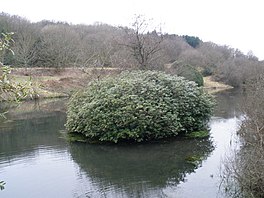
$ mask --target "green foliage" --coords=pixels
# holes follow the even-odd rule
[[[65,139],[69,141],[70,142],[80,142],[84,143],[87,142],[87,138],[82,134],[80,133],[68,133]]]
[[[203,86],[204,84],[203,77],[199,71],[190,65],[186,65],[176,61],[172,64],[171,69],[171,73],[176,74],[180,76],[184,77],[188,80],[196,82],[198,86]]]
[[[31,87],[31,83],[30,82],[22,83],[17,83],[12,81],[11,76],[10,78],[11,68],[8,66],[2,66],[0,69],[0,101],[15,101],[17,102],[33,94],[33,91]]]
[[[210,76],[213,75],[213,68],[208,66],[204,68],[202,72],[202,75],[206,77],[206,76]]]
[[[70,100],[67,113],[67,120],[66,127],[69,132],[75,132],[84,134],[87,138],[102,141],[118,142],[124,140],[136,141],[138,142],[169,137],[176,136],[180,133],[187,133],[201,130],[205,128],[212,112],[213,103],[211,97],[205,93],[194,82],[188,81],[181,77],[169,75],[161,72],[147,71],[134,71],[132,72],[123,72],[118,77],[110,78],[95,82],[89,85],[86,90],[76,93]]]
[[[12,51],[10,47],[11,47],[11,44],[15,41],[12,39],[12,35],[15,33],[12,32],[10,33],[2,33],[0,41],[0,52],[2,53],[6,50]]]
[[[201,41],[199,38],[199,37],[190,36],[186,35],[183,36],[183,37],[189,45],[193,47],[194,48],[198,47]]]
[[[8,33],[1,33],[0,38],[0,62],[1,62],[0,66],[4,64],[10,64],[13,60],[13,55],[14,53],[11,47],[14,42],[13,38],[12,37],[14,33],[12,32]]]
[[[26,97],[32,93],[33,93],[30,82],[25,84],[13,82],[10,77],[11,69],[9,66],[5,66],[4,64],[0,62],[0,101],[18,101],[25,98]],[[8,33],[6,34],[2,33],[2,36],[0,40],[0,57],[7,51],[11,52],[13,55],[13,52],[11,48],[10,48],[13,41],[12,37],[13,33]]]
[[[189,156],[185,158],[186,162],[196,167],[200,164],[201,164],[202,160],[203,160],[203,156],[197,155],[191,155],[193,156]]]

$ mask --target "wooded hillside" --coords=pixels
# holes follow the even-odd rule
[[[14,32],[13,38],[14,42],[12,48],[15,54],[15,57],[9,52],[3,52],[2,57],[2,62],[6,65],[11,65],[15,67],[52,67],[60,69],[67,67],[115,67],[127,69],[139,68],[144,69],[164,70],[165,69],[169,70],[172,63],[176,61],[182,65],[189,65],[202,72],[203,76],[212,75],[217,80],[239,87],[247,80],[255,76],[255,74],[264,71],[264,65],[263,61],[259,61],[252,53],[244,54],[239,50],[225,46],[218,45],[212,42],[204,42],[198,37],[186,35],[182,36],[160,32],[155,29],[148,31],[149,22],[141,16],[136,17],[130,27],[116,27],[101,23],[90,25],[74,25],[63,22],[57,22],[44,20],[36,23],[33,23],[26,19],[18,16],[13,16],[6,13],[0,13],[0,33]]]

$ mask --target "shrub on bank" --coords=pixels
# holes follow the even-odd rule
[[[179,76],[185,77],[188,80],[196,82],[198,85],[199,86],[203,86],[204,84],[204,82],[202,74],[196,69],[193,66],[184,64],[180,62],[176,61],[171,65],[170,73],[175,74]]]
[[[124,140],[130,140],[139,142],[176,136],[179,134],[202,130],[206,127],[212,112],[213,101],[211,97],[205,93],[194,82],[188,81],[182,77],[172,76],[161,72],[153,71],[135,71],[131,72],[124,72],[114,78],[107,78],[101,81],[94,82],[87,87],[84,91],[81,91],[72,96],[68,106],[66,127],[69,132],[82,133],[86,138],[94,140],[116,142]]]

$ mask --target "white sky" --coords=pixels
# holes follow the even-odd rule
[[[146,18],[153,18],[157,24],[162,23],[163,31],[168,33],[182,35],[198,36],[204,41],[211,41],[218,44],[227,45],[231,47],[239,49],[246,54],[250,49],[258,57],[262,60],[264,59],[264,1],[262,0],[158,0],[66,0],[0,0],[0,12],[4,12],[21,16],[26,18],[33,22],[39,21],[45,19],[59,21],[66,21],[75,24],[83,23],[84,24],[92,24],[95,22],[101,22],[113,25],[129,25],[134,15],[139,14],[145,15]]]

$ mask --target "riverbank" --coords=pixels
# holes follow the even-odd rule
[[[111,68],[103,68],[105,69],[97,68],[66,68],[62,69],[50,68],[15,68],[12,72],[12,78],[14,81],[24,83],[22,82],[30,81],[31,83],[37,98],[50,98],[69,97],[73,92],[86,86],[90,82],[94,80],[100,79],[104,77],[109,75],[113,75],[119,73],[120,71],[119,69]]]
[[[203,77],[204,81],[204,89],[208,91],[210,93],[215,93],[226,90],[234,88],[232,86],[225,84],[224,83],[215,81],[212,76],[206,76],[208,77]]]
[[[66,68],[62,69],[50,68],[15,68],[12,73],[12,77],[14,81],[18,82],[22,82],[30,81],[32,84],[35,93],[37,94],[36,97],[41,98],[50,98],[69,97],[73,92],[86,86],[90,82],[110,75],[114,75],[120,73],[122,69],[114,68]],[[214,81],[210,75],[209,77],[204,77],[204,89],[211,93],[217,92],[232,88],[231,86],[218,82]]]

